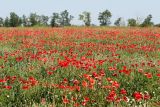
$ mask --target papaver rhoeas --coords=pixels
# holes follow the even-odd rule
[[[13,87],[10,86],[4,86],[5,89],[9,90]]]
[[[31,87],[29,85],[25,85],[23,86],[22,87],[23,90],[27,90]]]
[[[62,98],[64,104],[68,104],[69,102],[69,100],[65,97]]]
[[[147,78],[151,79],[152,78],[152,74],[150,73],[146,73],[144,74]]]
[[[68,61],[59,61],[59,65],[62,67],[68,67],[69,63]]]
[[[160,73],[158,73],[157,76],[158,77],[160,78]]]
[[[147,93],[145,93],[144,96],[144,100],[148,100],[152,97]]]
[[[23,61],[23,57],[18,57],[17,56],[16,61],[19,62]]]
[[[125,89],[121,89],[120,92],[120,94],[126,95],[127,93],[127,91]]]
[[[110,91],[108,96],[106,98],[107,101],[111,102],[115,101],[116,96],[117,96],[114,90]]]
[[[82,86],[84,87],[88,87],[88,83],[86,81],[82,81]]]
[[[5,83],[6,81],[6,79],[0,79],[0,83]]]
[[[134,92],[133,97],[134,97],[136,101],[141,101],[143,99],[143,95],[139,92]]]

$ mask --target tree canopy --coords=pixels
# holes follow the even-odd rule
[[[11,12],[9,17],[4,18],[0,17],[0,27],[16,27],[20,26],[25,27],[42,26],[49,26],[53,27],[64,26],[70,26],[72,25],[71,22],[73,20],[74,16],[70,15],[70,13],[66,10],[63,11],[59,13],[53,12],[52,16],[48,16],[41,14],[43,15],[39,15],[36,13],[30,13],[30,15],[28,16],[25,15],[19,16],[14,12]],[[152,16],[150,13],[143,21],[141,20],[140,22],[140,18],[137,19],[131,18],[127,20],[128,26],[133,27],[139,26],[142,27],[149,27],[153,26],[160,27],[160,24],[154,24],[152,21]],[[99,12],[98,19],[101,27],[102,26],[114,26],[112,25],[111,25],[111,21],[112,13],[108,10],[106,9],[105,11]],[[82,21],[83,21],[84,25],[87,26],[92,26],[96,24],[91,24],[92,17],[91,19],[91,13],[87,11],[85,11],[80,14],[78,19]],[[118,17],[113,24],[116,26],[120,27],[121,26],[125,26],[125,21],[122,17]]]

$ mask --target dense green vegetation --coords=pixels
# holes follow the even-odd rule
[[[19,16],[14,12],[11,12],[9,17],[4,18],[0,17],[0,27],[18,27],[20,26],[25,27],[42,26],[49,26],[53,27],[64,26],[71,26],[71,22],[73,18],[74,20],[74,16],[70,15],[68,11],[66,10],[63,11],[59,13],[54,12],[52,15],[52,16],[39,15],[35,13],[30,13],[30,15],[28,16],[25,15]],[[152,15],[150,14],[143,20],[145,21],[140,22],[138,17],[137,19],[131,18],[127,20],[127,26],[132,27],[150,27],[154,26],[159,27],[159,24],[154,25],[154,24],[152,21]],[[111,25],[111,21],[110,20],[112,16],[112,13],[108,10],[104,10],[106,11],[101,12],[100,11],[97,19],[99,20],[100,26],[109,26]],[[81,20],[83,21],[85,26],[91,26],[95,24],[91,24],[92,19],[91,18],[91,13],[86,11],[85,11],[80,14],[79,15],[79,20]],[[126,26],[124,18],[120,17],[114,22],[115,27],[116,26]]]

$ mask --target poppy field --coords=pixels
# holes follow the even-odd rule
[[[81,106],[91,107],[156,107],[160,106],[160,28],[121,28],[91,27],[67,27],[59,28],[1,28],[0,31],[0,107],[83,107]]]

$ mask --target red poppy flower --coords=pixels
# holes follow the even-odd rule
[[[134,97],[136,101],[141,101],[143,98],[142,94],[139,92],[134,92],[133,97]]]
[[[25,85],[23,86],[22,87],[23,90],[27,90],[31,87],[29,85]]]
[[[160,78],[160,73],[158,73],[157,76],[158,77]]]
[[[84,87],[88,87],[88,83],[86,81],[82,81],[82,86]]]
[[[64,104],[68,104],[69,102],[69,100],[65,97],[62,98]]]
[[[120,92],[121,94],[126,95],[127,93],[128,92],[124,89],[121,89]]]
[[[23,61],[23,57],[18,57],[17,56],[16,61],[19,62]]]
[[[10,86],[4,86],[5,89],[9,90],[13,87]]]

